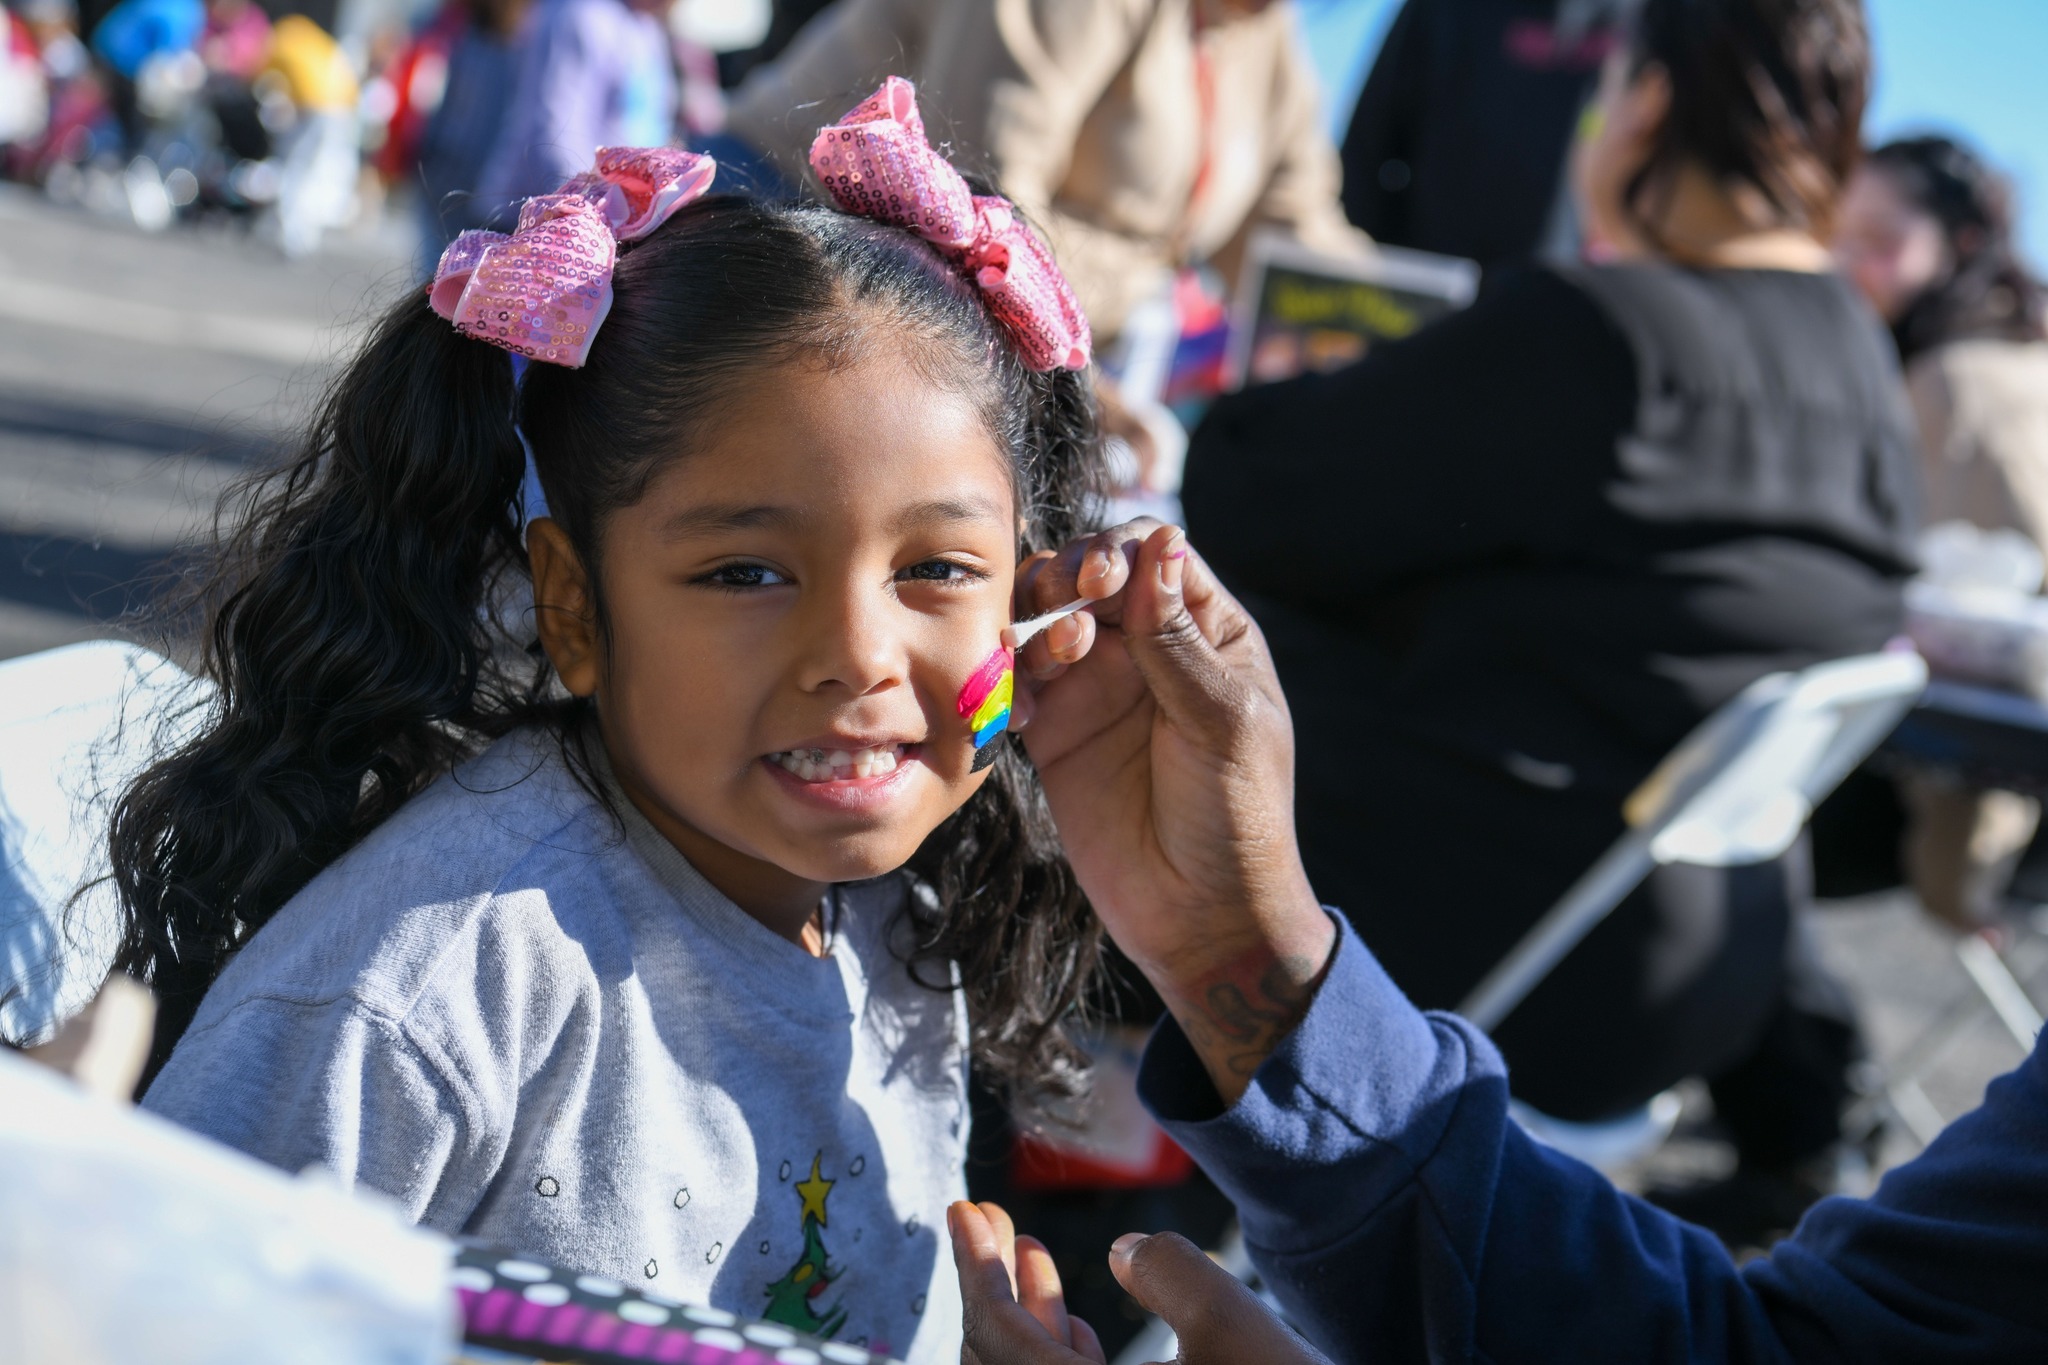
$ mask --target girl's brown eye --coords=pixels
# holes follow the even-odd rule
[[[929,560],[912,565],[901,572],[901,577],[914,581],[945,582],[984,577],[980,572],[965,565],[943,560]]]
[[[720,567],[707,574],[702,581],[718,587],[733,588],[746,588],[784,585],[789,581],[781,574],[765,566],[756,564],[733,564]]]

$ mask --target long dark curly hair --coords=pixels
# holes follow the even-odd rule
[[[565,694],[533,637],[519,512],[526,433],[550,509],[587,565],[600,563],[607,517],[636,499],[741,382],[767,367],[883,334],[942,383],[971,396],[1012,458],[1026,552],[1055,546],[1093,526],[1105,481],[1092,391],[1083,373],[1027,371],[971,286],[912,234],[823,208],[716,195],[687,208],[618,259],[613,306],[582,370],[535,365],[517,386],[506,353],[460,335],[416,294],[392,309],[333,387],[295,456],[232,494],[221,545],[195,588],[201,673],[218,686],[193,736],[148,768],[119,797],[110,828],[112,874],[125,912],[117,967],[152,984],[162,1005],[150,1075],[162,1064],[221,968],[306,882],[451,767],[517,727],[547,726],[590,786],[588,760],[578,758],[591,704]],[[1034,772],[1020,750],[1006,742],[987,783],[925,841],[909,868],[935,894],[911,898],[917,979],[947,989],[956,962],[969,1006],[974,1054],[985,1072],[1020,1094],[1072,1092],[1087,1062],[1067,1032],[1096,975],[1101,932],[1066,863]]]

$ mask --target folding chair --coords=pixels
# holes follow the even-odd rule
[[[2022,984],[2021,975],[2048,963],[2048,909],[2039,907],[1958,939],[1952,950],[1970,982],[1968,990],[1946,1007],[1919,1037],[1861,1087],[1865,1093],[1844,1116],[1843,1133],[1851,1142],[1866,1139],[1887,1116],[1896,1121],[1922,1148],[1931,1143],[1948,1122],[1921,1084],[1988,1009],[2025,1055],[2031,1052],[2043,1027],[2043,1014]]]
[[[1864,1097],[1848,1112],[1843,1131],[1853,1141],[1866,1137],[1888,1116],[1924,1147],[1947,1124],[1921,1083],[1989,1011],[2024,1054],[2032,1050],[2043,1026],[2043,1012],[2023,982],[2048,964],[2048,828],[2042,829],[2015,869],[2005,914],[1979,931],[1954,939],[1952,952],[1970,983],[1898,1057],[1864,1084]],[[2048,706],[2032,697],[1966,682],[1938,679],[1884,745],[1880,758],[1898,766],[1949,773],[1966,786],[2020,792],[2048,801]]]
[[[1678,863],[1718,867],[1753,865],[1780,856],[1793,845],[1817,804],[1886,737],[1926,686],[1926,666],[1916,653],[1892,652],[1843,659],[1759,679],[1706,720],[1667,757],[1623,805],[1627,831],[1563,896],[1462,1002],[1458,1012],[1483,1029],[1492,1032],[1577,944],[1614,910],[1657,866]],[[1643,1111],[1603,1124],[1570,1124],[1518,1106],[1517,1120],[1540,1141],[1609,1169],[1645,1153],[1667,1137],[1678,1114],[1674,1096],[1659,1096]]]
[[[116,641],[93,641],[0,662],[0,1031],[17,1038],[41,1038],[91,1000],[101,985],[112,957],[116,910],[109,886],[92,884],[74,906],[73,895],[106,873],[105,835],[111,796],[149,761],[159,744],[183,732],[158,723],[178,701],[203,695],[186,691],[193,681],[182,669],[146,649]]]

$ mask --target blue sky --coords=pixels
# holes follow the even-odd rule
[[[1945,130],[1975,144],[2018,181],[2022,231],[2036,267],[2048,268],[2048,0],[1866,0],[1878,61],[1875,98],[1865,125],[1873,142],[1910,132]],[[1299,0],[1312,51],[1331,97],[1332,118],[1339,131],[1399,0]]]

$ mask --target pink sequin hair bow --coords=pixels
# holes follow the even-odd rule
[[[833,202],[849,213],[910,230],[935,245],[983,291],[990,314],[1010,333],[1024,362],[1035,371],[1086,368],[1093,348],[1089,325],[1069,285],[1042,241],[1018,217],[1008,199],[974,195],[963,177],[929,143],[910,82],[891,76],[880,89],[837,123],[821,129],[810,150],[810,163]]]
[[[429,289],[429,305],[463,334],[532,360],[580,369],[613,301],[612,276],[619,244],[643,238],[708,189],[716,171],[712,158],[674,148],[599,148],[593,169],[569,179],[555,193],[526,200],[512,234],[483,231],[462,232],[444,251]]]

